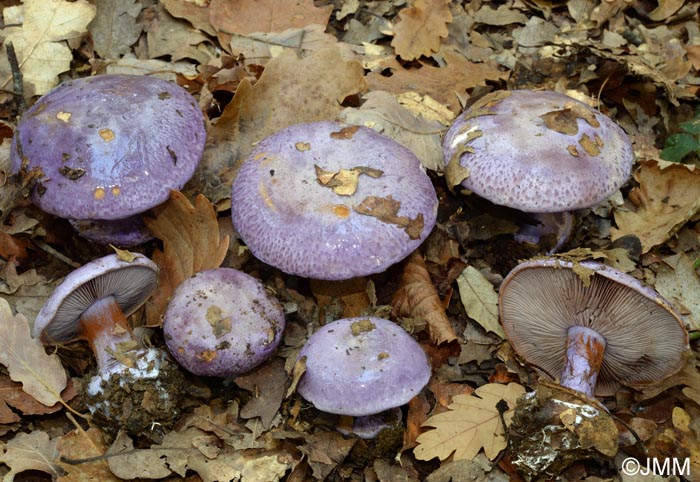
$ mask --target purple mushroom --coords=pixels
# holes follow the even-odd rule
[[[585,393],[588,397],[613,395],[620,383],[636,387],[641,387],[661,380],[677,372],[682,366],[684,350],[688,348],[688,335],[682,321],[670,304],[652,289],[630,276],[605,265],[594,262],[574,263],[550,258],[532,260],[520,264],[507,275],[500,288],[499,303],[500,319],[507,337],[516,352],[529,363],[553,376],[559,374],[562,386]]]
[[[365,127],[349,126],[333,122],[318,122],[288,127],[262,140],[241,167],[233,183],[231,204],[233,225],[256,258],[288,273],[314,279],[341,280],[381,272],[416,249],[431,231],[436,221],[438,201],[433,185],[413,153],[393,140]]]
[[[31,195],[36,205],[46,212],[81,223],[92,222],[92,228],[85,233],[98,242],[131,245],[142,241],[149,236],[138,215],[166,200],[172,190],[179,190],[190,179],[201,158],[206,137],[204,118],[195,100],[187,91],[173,83],[150,77],[125,75],[101,75],[64,82],[42,97],[24,114],[16,130],[11,149],[12,170],[17,173],[21,168],[40,168],[43,174]],[[120,232],[126,228],[142,233],[135,237]],[[105,224],[102,229],[95,228],[95,224]]]
[[[284,312],[278,301],[267,293],[264,286],[256,279],[240,271],[230,268],[218,268],[199,272],[178,286],[168,306],[164,317],[163,328],[166,341],[172,355],[187,370],[198,375],[231,378],[248,372],[269,358],[280,343],[285,324]]]
[[[570,212],[599,204],[617,191],[629,178],[634,160],[634,153],[629,139],[623,130],[609,118],[585,104],[566,95],[548,91],[515,90],[494,92],[483,97],[459,116],[444,137],[443,150],[446,163],[455,162],[468,170],[464,179],[455,179],[465,188],[494,203],[532,213],[544,223],[551,221],[564,225],[557,245],[551,251],[558,249],[565,241],[571,226]],[[522,236],[532,235],[529,229]]]
[[[300,395],[310,402],[319,410],[333,414],[360,417],[373,416],[406,404],[429,382],[431,369],[426,355],[418,343],[402,328],[389,320],[373,317],[358,317],[338,320],[323,326],[311,336],[299,354],[300,358],[305,357],[306,370],[300,380],[297,389]],[[366,423],[356,421],[355,426],[366,428],[370,425],[375,426],[376,417]],[[369,434],[377,433],[373,428]]]
[[[182,376],[165,351],[155,348],[146,348],[134,335],[126,318],[144,303],[156,286],[157,266],[143,255],[135,254],[133,260],[126,261],[113,254],[93,261],[70,273],[51,295],[36,317],[32,334],[47,344],[65,343],[77,340],[86,340],[93,350],[97,364],[97,373],[86,386],[87,404],[94,421],[111,433],[123,428],[135,434],[151,433],[155,422],[159,428],[158,434],[171,425],[177,413],[177,404],[182,386]]]

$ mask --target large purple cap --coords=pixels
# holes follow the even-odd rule
[[[297,387],[298,392],[319,410],[339,415],[364,416],[374,414],[408,403],[430,381],[431,369],[426,355],[418,343],[402,328],[389,320],[372,317],[344,318],[325,325],[311,336],[298,356],[306,356],[306,370]]]
[[[199,272],[180,284],[173,295],[164,316],[163,331],[168,348],[175,359],[187,370],[198,375],[222,377],[235,377],[251,370],[270,357],[279,344],[285,325],[284,313],[278,301],[267,293],[263,285],[256,279],[240,271],[230,268],[220,268]]]
[[[566,359],[566,343],[568,330],[575,325],[590,328],[605,338],[605,352],[595,391],[597,395],[606,396],[614,394],[620,382],[637,388],[664,379],[682,368],[683,354],[688,345],[688,335],[680,317],[668,302],[651,288],[642,284],[636,279],[611,267],[595,262],[573,263],[552,258],[528,260],[515,267],[506,277],[500,287],[499,302],[500,319],[508,339],[516,352],[534,366],[542,369],[555,378],[560,375]],[[589,276],[589,286],[583,282]]]
[[[438,201],[433,185],[413,153],[393,140],[365,127],[349,126],[332,122],[319,122],[290,126],[262,140],[239,170],[232,189],[232,220],[237,231],[257,258],[288,273],[315,279],[339,280],[381,272],[414,251],[432,230],[436,220]]]
[[[25,159],[29,168],[41,168],[43,175],[33,192],[33,201],[44,211],[69,219],[119,219],[143,212],[165,201],[171,190],[180,190],[191,177],[201,158],[206,136],[203,116],[195,100],[187,91],[173,83],[150,77],[123,75],[101,75],[65,82],[42,97],[24,114],[14,136],[11,150],[12,168],[17,173]]]
[[[528,212],[561,212],[594,206],[615,193],[629,178],[634,160],[634,155],[630,140],[623,130],[609,118],[583,103],[565,95],[550,91],[515,90],[494,92],[479,100],[456,119],[443,140],[443,150],[446,163],[459,156],[460,165],[469,169],[469,175],[461,182],[464,187],[495,203]]]
[[[42,307],[35,320],[33,328],[33,336],[48,342],[67,342],[77,339],[80,335],[80,317],[94,302],[112,295],[124,314],[128,316],[138,309],[149,297],[157,285],[157,266],[151,260],[140,254],[134,253],[134,260],[121,259],[116,253],[89,262],[67,275]]]

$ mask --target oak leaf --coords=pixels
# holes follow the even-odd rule
[[[418,445],[414,450],[415,457],[421,460],[429,460],[435,457],[444,460],[454,453],[453,460],[473,459],[483,447],[486,456],[493,460],[507,445],[503,423],[509,425],[512,419],[517,399],[526,392],[524,387],[514,382],[506,385],[490,383],[477,388],[473,395],[455,395],[448,411],[430,417],[423,425],[435,428],[420,435],[417,440]],[[507,407],[500,415],[497,406],[502,401],[506,401]]]
[[[653,247],[663,243],[672,236],[700,210],[700,170],[691,168],[686,165],[653,160],[639,161],[640,167],[634,176],[639,185],[630,192],[629,198],[636,206],[635,210],[617,208],[614,212],[615,221],[618,227],[611,229],[612,241],[628,234],[634,234],[641,240],[643,254],[647,252]]]
[[[505,334],[499,322],[498,309],[498,296],[492,285],[484,275],[478,270],[472,266],[468,266],[462,272],[457,279],[460,298],[467,314],[471,318],[481,325],[486,331],[494,333],[504,340]]]
[[[161,325],[161,317],[174,291],[181,282],[198,272],[219,267],[226,256],[229,244],[229,236],[220,237],[217,216],[211,203],[201,194],[196,197],[194,207],[183,194],[178,191],[171,191],[170,200],[154,209],[154,218],[144,218],[144,222],[152,233],[163,241],[164,249],[155,251],[152,258],[159,268],[158,279],[158,289],[151,300],[146,306],[147,325],[156,326]]]
[[[449,8],[450,0],[416,0],[411,6],[404,8],[398,12],[399,21],[394,28],[394,38],[391,44],[398,56],[405,60],[413,60],[422,56],[427,56],[439,50],[441,39],[447,37],[448,33],[447,24],[452,21],[452,15]]]
[[[71,2],[64,0],[27,0],[20,6],[3,9],[5,24],[21,23],[21,27],[8,27],[3,30],[4,41],[13,43],[17,56],[25,87],[25,96],[42,95],[58,84],[58,74],[69,70],[73,55],[65,40],[78,38],[87,32],[87,27],[95,15],[96,8],[85,0]],[[1,56],[0,73],[2,80],[0,88],[10,89],[12,76],[6,56]]]
[[[436,289],[432,282],[422,257],[418,252],[414,252],[407,258],[401,278],[399,287],[394,294],[391,303],[397,316],[415,317],[424,318],[427,324],[431,340],[437,344],[448,342],[456,339],[456,335],[450,323]]]
[[[55,455],[56,439],[50,439],[46,432],[36,430],[30,433],[19,433],[5,444],[4,453],[0,453],[0,463],[9,466],[11,470],[3,475],[3,480],[8,481],[15,480],[16,475],[23,472],[34,470],[50,474],[51,480],[55,480],[66,473],[64,469],[53,461]]]
[[[89,27],[95,50],[103,59],[116,59],[129,52],[130,46],[136,42],[142,30],[142,24],[136,20],[142,9],[142,5],[135,0],[95,0],[96,14]]]
[[[60,393],[67,386],[67,374],[56,354],[47,355],[44,346],[30,335],[30,328],[28,320],[20,313],[13,315],[9,303],[4,298],[0,298],[0,363],[7,367],[11,379],[22,383],[22,389],[38,401],[47,406],[51,406],[62,401]]]
[[[279,32],[293,28],[301,28],[311,24],[327,25],[332,9],[332,5],[316,7],[313,0],[299,0],[291,2],[281,2],[277,0],[212,0],[209,6],[210,22],[217,31],[227,34],[245,35],[258,32]]]

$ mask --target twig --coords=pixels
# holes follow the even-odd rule
[[[82,266],[81,265],[67,257],[43,241],[39,239],[33,239],[33,243],[38,247],[49,254],[53,256],[64,263],[74,268],[78,268]]]
[[[23,83],[23,79],[19,64],[13,44],[10,40],[5,43],[7,55],[12,74],[13,84],[13,90],[19,117],[23,114],[26,109],[26,104],[24,98]]]

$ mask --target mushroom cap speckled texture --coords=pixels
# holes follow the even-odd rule
[[[184,89],[173,83],[150,77],[127,75],[101,75],[64,82],[42,97],[23,115],[14,135],[11,152],[12,168],[15,173],[20,169],[23,159],[27,159],[29,168],[40,167],[43,174],[32,194],[33,201],[43,210],[63,218],[78,219],[119,219],[143,212],[167,200],[171,190],[180,190],[191,177],[201,158],[206,138],[204,119],[195,99]]]
[[[47,300],[36,317],[33,328],[33,336],[47,342],[67,342],[80,338],[79,327],[80,316],[93,302],[112,295],[126,316],[128,316],[138,309],[149,297],[157,285],[157,266],[151,260],[140,254],[132,253],[136,257],[131,261],[122,260],[116,253],[89,262],[68,274]]]
[[[579,101],[559,93],[548,91],[515,90],[494,92],[483,97],[459,116],[448,131],[443,141],[443,154],[448,164],[454,155],[460,155],[460,165],[469,169],[469,176],[461,182],[464,187],[495,203],[528,212],[561,212],[594,206],[615,193],[629,178],[634,159],[631,142],[622,129],[609,118]]]
[[[223,377],[235,377],[253,369],[271,356],[280,342],[285,325],[284,312],[279,302],[269,294],[258,280],[240,271],[230,268],[218,268],[199,272],[178,286],[165,312],[163,326],[166,343],[173,357],[187,370],[197,375]]]
[[[306,356],[306,369],[298,384],[297,391],[318,409],[329,413],[356,416],[366,416],[406,404],[429,382],[431,369],[426,355],[418,343],[400,326],[388,320],[374,317],[358,317],[338,320],[323,326],[311,336],[298,356]]]
[[[257,258],[287,273],[315,279],[339,280],[381,272],[414,251],[432,230],[436,220],[438,201],[433,185],[413,153],[393,140],[365,127],[349,126],[333,122],[319,122],[290,126],[262,140],[241,167],[234,181],[232,191],[232,220],[237,231]],[[354,170],[356,175],[356,191],[349,195],[339,194],[328,185],[322,185],[320,172],[340,177]]]
[[[661,380],[677,372],[682,366],[684,352],[688,346],[688,335],[681,319],[669,303],[651,288],[644,285],[636,279],[611,267],[595,262],[574,263],[551,258],[527,261],[516,266],[506,277],[500,287],[499,302],[500,320],[509,341],[517,353],[530,363],[556,377],[560,376],[566,357],[566,342],[568,330],[571,326],[583,326],[593,329],[605,338],[606,346],[595,392],[601,396],[613,395],[620,382],[638,388]],[[587,288],[579,275],[591,274],[590,284]]]

